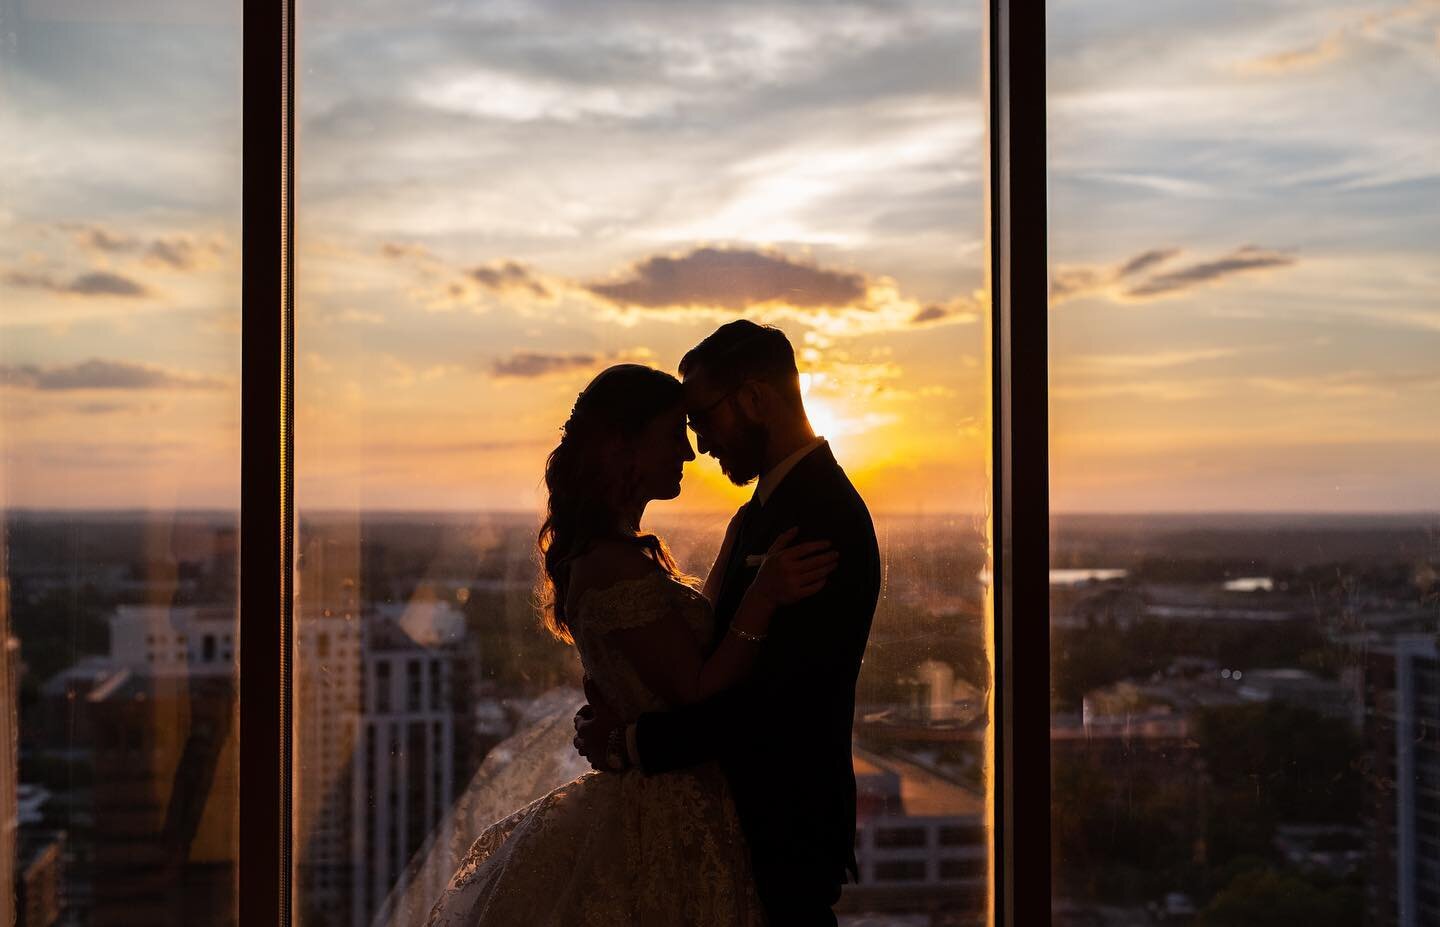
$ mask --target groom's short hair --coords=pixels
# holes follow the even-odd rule
[[[781,329],[741,319],[723,325],[684,355],[678,367],[682,377],[689,376],[697,367],[704,368],[706,379],[718,387],[727,390],[736,388],[748,380],[759,380],[770,384],[796,399],[800,397],[799,374],[792,345]]]

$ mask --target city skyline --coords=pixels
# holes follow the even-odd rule
[[[632,359],[667,368],[717,323],[741,314],[782,325],[795,341],[818,425],[876,511],[980,512],[988,497],[984,344],[982,12],[932,4],[833,7],[628,4],[623,18],[568,4],[434,5],[401,17],[384,4],[307,3],[301,10],[297,245],[297,503],[301,510],[534,510],[542,462],[577,391],[603,364]],[[1423,207],[1440,176],[1429,103],[1440,75],[1440,3],[1226,4],[1181,10],[1051,3],[1052,503],[1056,511],[1437,511],[1440,494],[1429,464],[1440,449],[1438,218]],[[239,493],[239,52],[237,11],[153,2],[136,19],[78,0],[57,13],[7,0],[17,39],[0,58],[8,100],[0,165],[13,181],[0,200],[0,401],[6,421],[4,500],[9,508],[234,509]],[[726,510],[744,498],[704,459],[689,467],[682,501],[655,510]]]

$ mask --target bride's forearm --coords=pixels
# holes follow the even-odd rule
[[[724,572],[734,546],[738,538],[738,531],[742,509],[731,520],[727,527],[723,540],[714,562],[702,586],[702,595],[714,606],[718,603],[719,593],[724,577]]]
[[[724,566],[728,558],[730,544],[728,540],[722,547],[702,586],[702,595],[711,604],[712,608],[717,605],[720,589],[723,579]]]
[[[752,591],[747,591],[726,635],[701,668],[694,688],[695,702],[708,698],[738,683],[750,669],[768,631],[776,605]]]

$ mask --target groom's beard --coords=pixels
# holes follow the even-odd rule
[[[761,422],[750,422],[741,427],[736,441],[717,458],[723,473],[737,486],[742,486],[756,479],[763,464],[764,449],[768,440],[768,430]]]

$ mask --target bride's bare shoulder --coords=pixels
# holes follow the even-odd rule
[[[604,539],[595,544],[583,554],[573,560],[570,566],[570,595],[574,600],[590,589],[602,589],[620,582],[643,578],[657,572],[658,568],[654,561],[635,545],[621,540]]]

